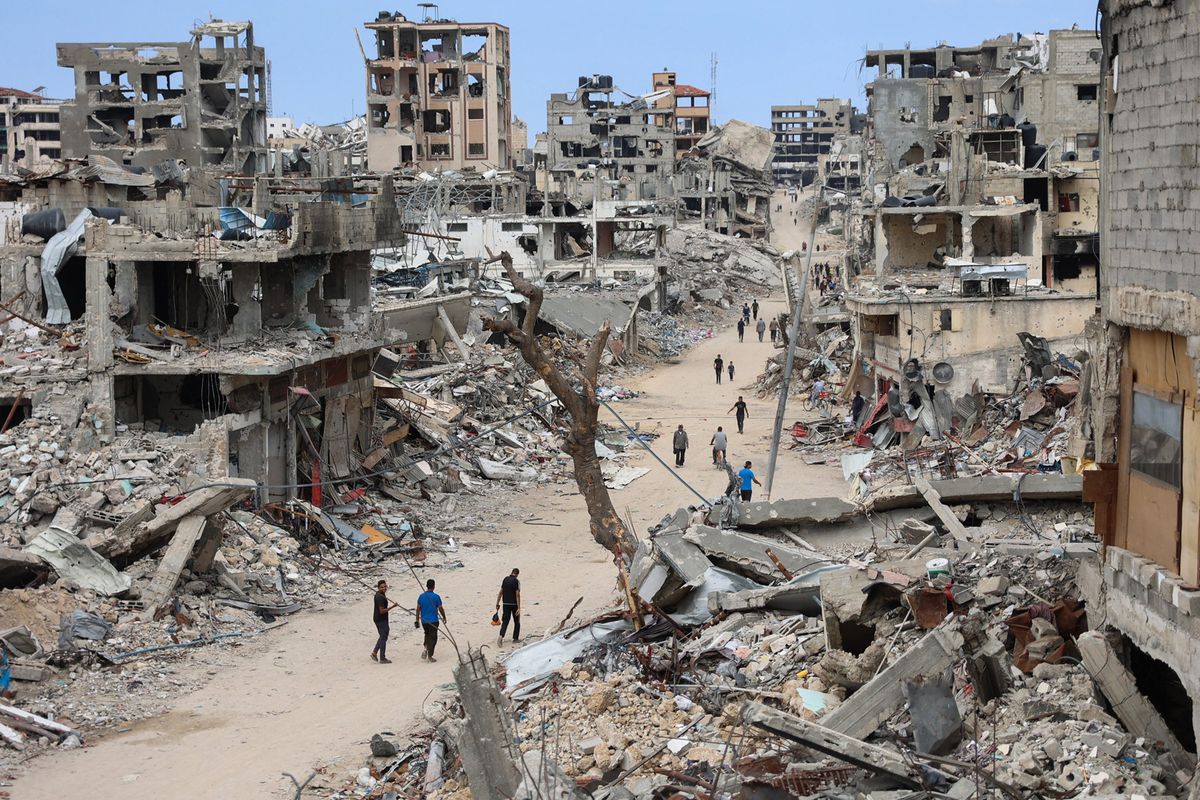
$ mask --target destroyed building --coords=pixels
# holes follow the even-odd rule
[[[676,213],[679,220],[698,220],[706,229],[726,235],[765,241],[770,234],[771,200],[774,190],[768,170],[772,154],[771,131],[736,119],[710,130],[676,166],[674,185],[678,200]]]
[[[255,45],[252,23],[211,20],[197,26],[187,42],[83,43],[58,43],[58,65],[75,69],[75,98],[61,105],[62,156],[82,159],[95,152],[121,165],[147,169],[167,159],[179,159],[194,167],[215,166],[249,175],[266,169],[266,62],[263,48]]]
[[[646,201],[670,198],[675,158],[675,131],[660,115],[652,113],[652,103],[669,95],[666,89],[626,101],[614,100],[614,93],[624,93],[614,85],[611,75],[580,76],[577,89],[571,93],[553,93],[547,102],[546,161],[538,176],[538,186],[551,204],[565,202],[580,207],[602,200]]]
[[[383,173],[408,164],[426,169],[509,168],[511,157],[511,111],[509,29],[493,22],[461,23],[451,20],[410,21],[398,12],[380,12],[375,21],[364,24],[375,38],[375,56],[366,61],[368,158],[371,170]]]
[[[832,152],[835,139],[851,134],[857,111],[848,99],[822,98],[812,105],[771,105],[771,130],[774,135],[774,152],[771,168],[775,181],[781,184],[807,186],[825,171],[826,162]]]
[[[372,201],[354,205],[318,197],[296,185],[272,186],[264,176],[228,180],[223,195],[211,177],[198,170],[177,170],[161,180],[93,155],[87,164],[66,162],[57,174],[4,184],[3,196],[17,211],[9,223],[22,232],[0,249],[0,286],[12,312],[3,344],[11,355],[6,408],[19,408],[21,418],[56,419],[85,451],[123,430],[172,435],[181,450],[195,453],[211,477],[250,477],[276,499],[297,495],[293,487],[318,480],[321,462],[335,474],[348,474],[354,451],[364,452],[374,401],[371,367],[376,352],[386,344],[381,321],[371,310],[371,249],[404,244],[404,235],[388,176],[372,182]],[[23,361],[15,356],[39,332],[64,332],[63,339],[46,343],[53,357]]]
[[[663,70],[652,74],[652,91],[656,96],[665,92],[665,97],[657,97],[653,102],[655,125],[675,129],[675,150],[677,157],[681,157],[697,145],[700,140],[711,129],[711,93],[692,85],[678,83],[676,72]]]
[[[6,167],[10,164],[30,166],[43,159],[58,159],[61,155],[61,137],[60,108],[62,101],[47,98],[40,94],[7,87],[0,87],[0,167]]]
[[[1085,497],[1095,502],[1097,529],[1106,544],[1104,561],[1089,572],[1089,612],[1115,631],[1120,659],[1136,676],[1135,692],[1143,693],[1193,753],[1200,724],[1200,550],[1200,415],[1195,398],[1200,375],[1200,281],[1196,269],[1197,248],[1194,203],[1182,200],[1200,176],[1192,151],[1199,131],[1194,109],[1200,98],[1195,52],[1200,40],[1195,24],[1200,16],[1195,2],[1151,3],[1111,0],[1101,3],[1103,64],[1101,137],[1104,192],[1101,235],[1101,318],[1090,332],[1096,357],[1091,379],[1091,446],[1100,470],[1086,473]]]

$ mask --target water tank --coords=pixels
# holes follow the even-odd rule
[[[1037,139],[1037,126],[1027,121],[1022,123],[1017,126],[1021,133],[1023,145],[1028,148],[1036,143]]]
[[[935,67],[925,64],[912,64],[909,69],[909,73],[908,77],[914,79],[931,79],[935,77]]]
[[[1046,145],[1032,144],[1034,145],[1026,145],[1025,152],[1024,167],[1027,169],[1035,168],[1045,155],[1047,151]]]

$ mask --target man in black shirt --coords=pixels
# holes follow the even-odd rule
[[[748,408],[743,396],[739,396],[737,401],[727,413],[736,411],[736,420],[739,433],[744,433],[744,424],[745,420],[748,416]]]
[[[520,611],[521,601],[519,576],[519,569],[514,568],[509,576],[503,579],[500,590],[497,595],[496,608],[499,612],[503,606],[502,620],[498,639],[498,643],[502,644],[510,619],[513,625],[513,642],[519,641],[520,627]]]
[[[389,610],[397,606],[396,602],[389,604],[386,594],[388,586],[384,579],[377,582],[377,591],[374,597],[373,606],[373,620],[378,632],[378,639],[370,657],[380,663],[392,663],[386,656],[386,646],[390,631],[389,620]]]

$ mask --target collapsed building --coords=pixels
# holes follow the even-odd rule
[[[147,170],[166,159],[181,159],[193,167],[214,166],[249,175],[266,170],[266,61],[263,47],[255,46],[252,23],[211,20],[196,27],[189,42],[162,42],[58,44],[58,65],[75,69],[75,98],[61,105],[62,156],[82,159],[93,153],[105,156],[118,164]]]
[[[405,165],[460,170],[477,164],[507,169],[511,162],[511,114],[509,29],[496,23],[460,23],[450,20],[410,21],[398,12],[383,12],[364,26],[375,36],[376,56],[366,60],[368,157],[372,171],[383,172]]]
[[[385,345],[382,322],[372,312],[370,250],[404,243],[404,235],[388,176],[374,182],[372,202],[353,205],[270,184],[266,178],[234,180],[222,188],[201,171],[182,171],[176,163],[169,181],[133,172],[94,155],[88,164],[65,163],[59,174],[4,185],[5,198],[16,211],[7,224],[21,230],[0,249],[0,287],[11,314],[4,341],[13,363],[30,365],[10,375],[6,408],[21,407],[22,418],[57,418],[68,430],[80,425],[78,446],[109,439],[118,431],[164,432],[176,436],[182,448],[201,451],[211,476],[246,477],[270,488],[263,500],[296,496],[295,486],[318,480],[320,462],[328,460],[335,474],[349,474],[354,442],[368,435],[374,399],[371,369],[376,352]],[[60,363],[17,360],[26,337],[54,330],[60,326],[71,335],[51,347]]]

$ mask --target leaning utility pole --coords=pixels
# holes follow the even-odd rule
[[[783,423],[790,387],[790,383],[800,327],[801,316],[810,279],[810,272],[813,253],[815,249],[815,239],[824,191],[823,182],[818,190],[813,209],[803,273],[797,285],[795,272],[790,262],[785,268],[788,272],[797,296],[793,299],[788,343],[770,450],[765,491],[767,498],[770,500]]]

